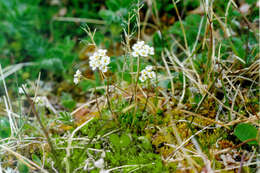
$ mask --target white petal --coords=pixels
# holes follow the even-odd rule
[[[139,78],[140,81],[143,82],[148,78],[144,75],[141,75]]]
[[[98,51],[98,55],[101,56],[105,56],[107,51],[106,49],[99,49]]]
[[[141,71],[142,76],[143,75],[147,75],[147,70],[145,69]]]
[[[150,65],[145,68],[145,69],[150,72],[152,71],[153,67]]]
[[[77,70],[75,74],[74,73],[74,78],[80,78],[81,76],[81,71]]]
[[[107,72],[108,69],[107,66],[102,66],[99,68],[103,73]]]
[[[106,65],[105,66],[109,64],[110,62],[110,57],[106,56],[102,57],[101,61],[102,65]]]
[[[139,53],[141,56],[146,57],[148,56],[148,51],[144,50],[141,50]]]
[[[76,84],[80,83],[79,82],[78,78],[74,78],[74,83]]]
[[[145,45],[144,44],[144,41],[138,41],[137,44],[141,46]]]
[[[153,72],[149,72],[147,76],[151,79],[154,78],[155,78],[155,72],[151,71]]]
[[[138,57],[138,53],[135,51],[133,52],[132,53],[133,58],[134,57]]]
[[[149,52],[150,48],[148,45],[144,45],[143,48],[145,51]]]
[[[152,47],[149,48],[149,53],[150,55],[154,55],[154,48]]]

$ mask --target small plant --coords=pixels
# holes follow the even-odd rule
[[[259,95],[258,85],[260,64],[257,34],[259,3],[248,0],[244,1],[197,1],[153,0],[148,1],[130,0],[109,0],[105,1],[77,0],[66,1],[52,0],[44,2],[37,0],[11,0],[0,2],[0,10],[7,12],[0,14],[1,23],[0,54],[1,63],[0,72],[0,170],[15,172],[90,172],[96,173],[129,172],[145,173],[192,172],[256,172],[258,163],[259,137]],[[46,15],[40,15],[44,11]]]
[[[246,142],[251,145],[257,145],[258,143],[257,138],[259,138],[259,134],[256,133],[259,133],[256,128],[252,125],[250,124],[242,123],[240,124],[239,124],[235,127],[234,132],[235,136],[239,138],[242,142]]]
[[[74,123],[74,121],[72,115],[68,112],[60,112],[59,114],[59,118],[58,116],[57,120],[67,125],[73,125]]]

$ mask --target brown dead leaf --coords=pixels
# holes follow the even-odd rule
[[[64,131],[66,131],[72,129],[73,127],[69,125],[63,124],[61,124],[57,127],[60,129]]]
[[[92,112],[87,108],[83,108],[79,110],[74,114],[75,123],[77,126],[81,125],[83,123],[93,117],[100,117],[99,113],[97,112]]]

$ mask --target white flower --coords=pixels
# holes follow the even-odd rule
[[[134,57],[138,57],[138,53],[135,51],[133,52],[132,53],[133,58]]]
[[[142,49],[141,51],[140,49],[139,55],[145,57],[149,56],[148,55],[148,50],[146,49]]]
[[[105,49],[99,49],[97,53],[98,53],[98,55],[102,57],[102,56],[106,56],[106,54],[107,50]]]
[[[106,56],[103,56],[101,60],[101,64],[107,66],[110,62],[110,57]]]
[[[151,70],[154,68],[151,66],[147,66],[146,68],[141,71],[141,76],[139,78],[140,81],[143,82],[147,80],[149,78],[150,79],[154,79],[156,76],[155,72]]]
[[[98,60],[100,56],[99,53],[95,52],[91,57],[90,55],[90,60]]]
[[[79,83],[81,76],[82,76],[81,71],[77,70],[75,74],[74,75],[74,83],[77,84]]]
[[[147,70],[143,70],[141,71],[141,75],[142,75],[146,76],[148,72]]]
[[[139,78],[140,81],[142,82],[146,81],[147,77],[146,75],[141,75]]]
[[[149,53],[150,55],[154,55],[154,48],[152,47],[149,48]]]
[[[107,72],[108,69],[107,66],[101,66],[100,69],[103,73]]]
[[[5,171],[5,173],[17,173],[19,172],[13,169],[8,167]]]
[[[78,78],[74,78],[73,82],[76,84],[78,84],[80,80]]]
[[[144,45],[144,41],[139,41],[135,44],[134,44],[132,48],[134,49],[132,50],[139,51],[141,48],[142,50],[142,48]]]
[[[93,71],[96,70],[97,66],[98,68],[97,61],[90,61],[89,63]]]
[[[109,58],[106,54],[107,50],[105,49],[98,49],[90,58],[89,64],[93,71],[97,69],[98,69],[105,73],[105,71],[106,73],[108,69],[107,65],[108,66],[110,62],[110,56]]]
[[[34,99],[34,103],[40,106],[45,106],[46,104],[46,99],[45,101],[44,97],[38,96]]]
[[[147,76],[151,79],[155,78],[156,76],[154,71],[150,72],[148,72]]]
[[[150,65],[145,68],[145,69],[147,72],[151,72],[153,69],[154,68]]]
[[[144,43],[144,41],[139,41],[133,45],[132,48],[133,49],[132,56],[135,57],[141,56],[143,57],[147,57],[149,55],[154,55],[154,48],[149,46]]]

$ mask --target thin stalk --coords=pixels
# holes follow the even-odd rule
[[[117,116],[116,115],[113,111],[111,107],[111,103],[109,97],[109,80],[107,77],[106,95],[108,105],[108,109],[109,109],[111,113],[113,118],[117,121]],[[101,72],[102,75],[104,79],[106,78],[103,72]]]
[[[148,103],[149,95],[149,90],[147,90],[147,95],[144,108],[142,112],[143,115],[145,111]]]
[[[57,160],[56,157],[56,152],[50,138],[47,130],[44,126],[37,111],[36,111],[34,102],[32,100],[28,95],[25,90],[23,86],[22,87],[24,94],[25,92],[26,97],[30,104],[32,109],[32,111],[36,118],[38,122],[39,123],[42,130],[43,131],[49,145],[52,153],[53,153],[54,158]]]
[[[137,73],[135,86],[134,91],[135,103],[137,100],[137,95],[136,97],[137,93],[137,86],[140,73],[140,58],[138,55],[137,62]]]
[[[138,42],[140,39],[140,33],[141,35],[140,26],[140,16],[139,12],[141,7],[140,8],[140,4],[139,0],[138,1],[138,5],[137,18],[138,32]]]
[[[184,37],[184,40],[185,46],[188,52],[189,52],[187,40],[185,31],[182,21],[181,17],[178,10],[177,6],[175,2],[175,0],[172,0],[176,13],[180,22],[181,29]]]
[[[135,107],[133,115],[134,117],[133,116],[133,121],[131,127],[133,124],[135,117],[136,119],[137,106],[138,108],[137,99],[137,88],[138,80],[140,73],[140,58],[138,55],[137,62],[138,60],[137,65],[137,72],[136,81],[134,89],[134,98],[136,106]],[[132,99],[131,97],[130,104],[131,104]]]
[[[97,92],[96,94],[97,89],[96,88],[96,84],[94,90],[96,102],[99,114],[101,117],[101,113],[98,101],[97,96]]]

